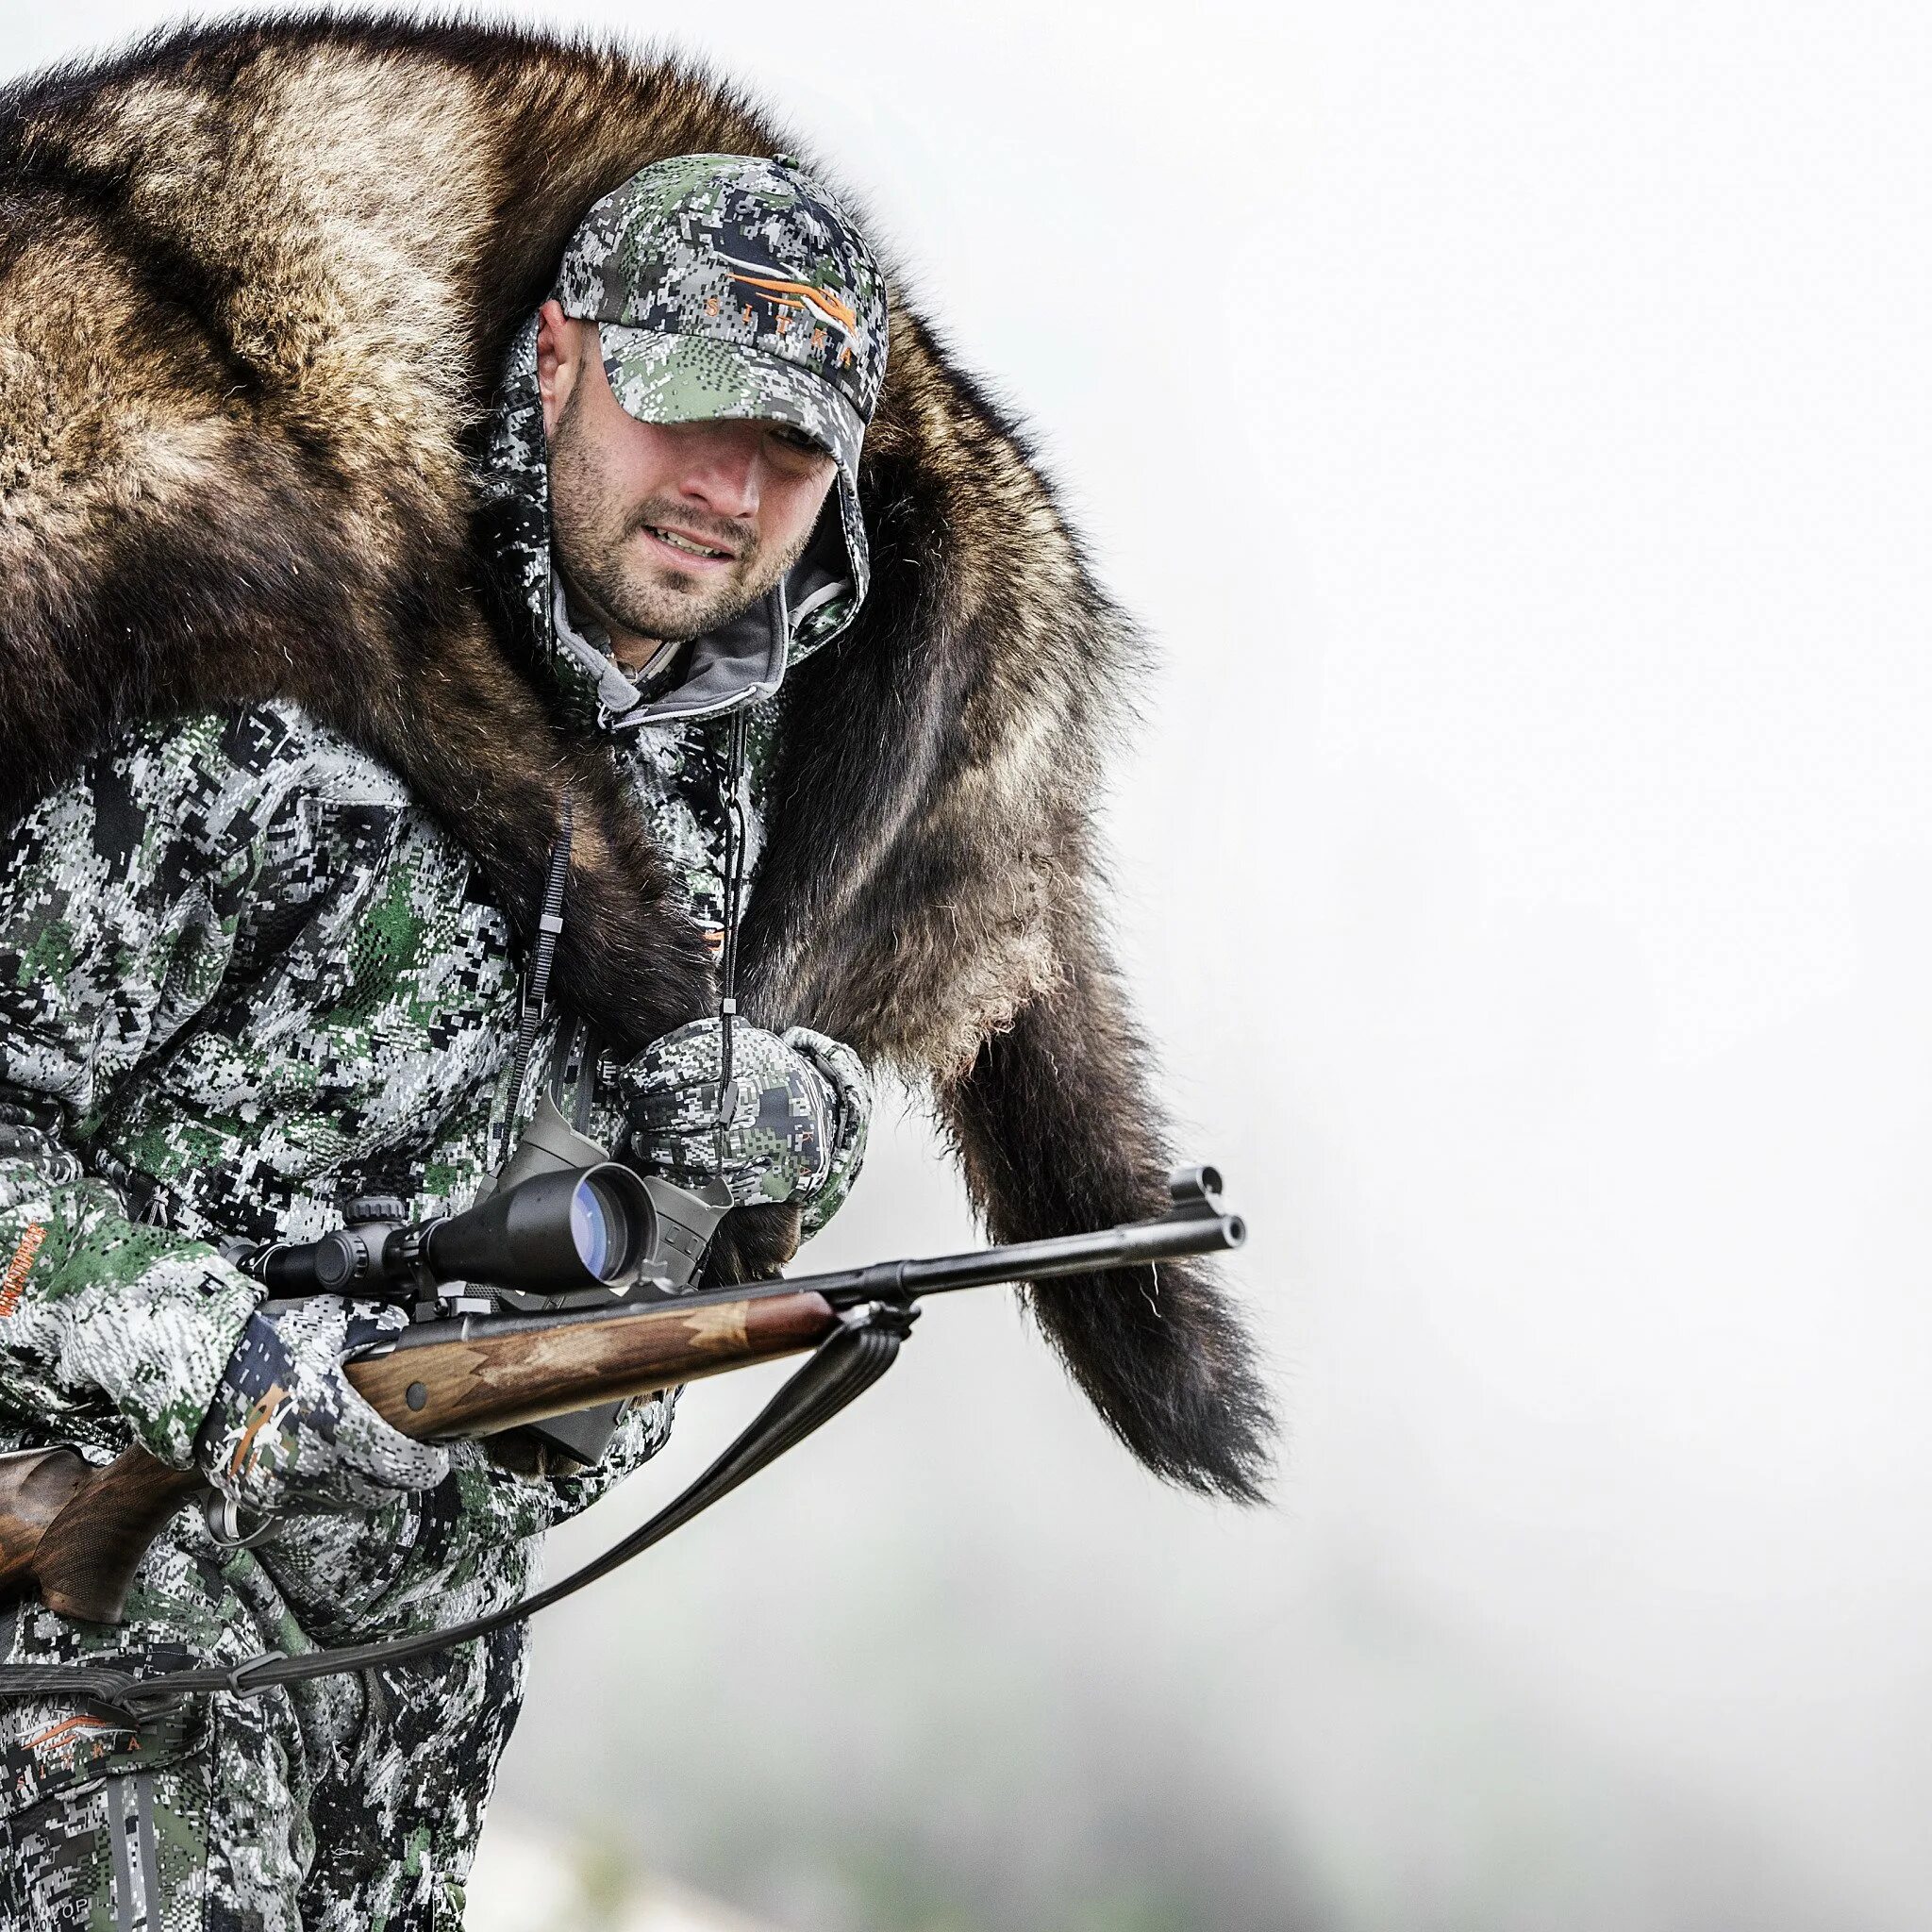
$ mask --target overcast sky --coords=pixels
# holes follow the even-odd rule
[[[1928,19],[1913,6],[1425,4],[797,8],[525,7],[517,14],[660,31],[759,86],[877,213],[922,306],[1036,427],[1109,582],[1153,630],[1165,661],[1113,806],[1123,949],[1198,1155],[1221,1162],[1254,1237],[1239,1270],[1274,1350],[1293,1437],[1275,1510],[1245,1520],[1159,1493],[1112,1449],[1003,1304],[936,1310],[891,1380],[831,1435],[546,1632],[505,1802],[560,1816],[576,1772],[662,1856],[811,1925],[840,1924],[843,1883],[734,1850],[723,1816],[772,1805],[807,1839],[855,1791],[882,1818],[918,1765],[972,1801],[923,1851],[1039,1911],[1130,1855],[1108,1832],[1178,1809],[1193,1836],[1161,1856],[1236,1870],[1223,1924],[1265,1924],[1270,1897],[1335,1924],[1919,1926],[1932,1882],[1927,1278],[1932,1263],[1932,594],[1922,531],[1932,471]],[[943,1250],[970,1234],[955,1182],[912,1118],[883,1139],[824,1257]],[[163,17],[145,6],[78,0],[5,28],[16,71]],[[720,1438],[756,1389],[694,1392],[680,1457]],[[624,1738],[607,1738],[598,1649],[627,1657]],[[645,1507],[641,1493],[573,1534],[581,1551]]]

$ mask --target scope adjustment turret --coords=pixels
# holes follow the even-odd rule
[[[403,1224],[410,1219],[408,1206],[400,1196],[370,1194],[350,1197],[343,1204],[342,1210],[345,1223],[351,1226],[371,1223]]]

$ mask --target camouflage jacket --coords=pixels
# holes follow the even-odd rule
[[[491,1167],[506,1109],[529,1111],[556,1058],[561,1017],[539,1040],[521,1095],[508,1092],[520,991],[506,920],[475,888],[471,860],[377,764],[290,706],[144,726],[32,809],[6,837],[0,865],[0,1451],[67,1440],[102,1459],[131,1441],[185,1468],[210,1395],[260,1291],[217,1252],[221,1239],[305,1238],[340,1224],[345,1195],[398,1194],[417,1217],[464,1205]],[[476,1442],[455,1445],[449,1480],[366,1517],[289,1516],[254,1548],[221,1548],[198,1510],[181,1511],[141,1570],[122,1630],[78,1625],[29,1605],[0,1634],[0,1653],[15,1662],[103,1655],[158,1667],[194,1657],[229,1660],[429,1627],[511,1602],[532,1584],[544,1532],[655,1453],[669,1433],[672,1397],[632,1409],[593,1472],[541,1480],[513,1474]],[[347,1898],[391,1883],[411,1830],[426,1834],[418,1869],[459,1879],[522,1690],[522,1632],[390,1675],[378,1717],[357,1680],[324,1681],[294,1693],[311,1769],[293,1788],[325,1837],[325,1785],[347,1818],[400,1806]],[[621,755],[697,900],[711,889],[709,842],[694,813],[723,731],[691,724],[636,734]],[[0,1810],[111,1763],[133,1740],[53,1704],[0,1711]],[[324,1777],[347,1753],[374,1760],[356,1779]],[[614,1142],[620,1123],[600,1096],[591,1130]],[[158,1762],[152,1737],[129,1763]],[[377,1774],[408,1759],[408,1781]]]
[[[184,1467],[214,1389],[260,1291],[218,1253],[222,1239],[305,1238],[339,1224],[346,1196],[394,1194],[418,1217],[465,1206],[494,1161],[507,1110],[526,1116],[558,1060],[565,1015],[540,1036],[520,1095],[508,1092],[521,992],[506,919],[477,888],[471,860],[382,767],[289,705],[144,726],[38,805],[5,838],[0,870],[0,1451],[68,1440],[103,1460],[130,1440]],[[14,1662],[102,1656],[155,1667],[408,1633],[503,1606],[531,1587],[545,1531],[653,1455],[668,1435],[675,1396],[633,1408],[592,1472],[539,1479],[514,1474],[478,1443],[456,1444],[448,1480],[365,1517],[290,1515],[252,1548],[221,1548],[197,1509],[180,1512],[142,1568],[122,1630],[94,1629],[28,1606],[0,1631],[0,1655]],[[369,1682],[333,1679],[297,1689],[280,1757],[324,1861],[366,1854],[324,1888],[357,1923],[400,1886],[458,1887],[522,1694],[523,1632],[516,1629]],[[702,924],[723,916],[718,866],[725,722],[706,718],[639,722],[611,743]],[[153,1767],[168,1751],[50,1703],[0,1711],[0,1811],[121,1762]],[[849,1094],[834,1181],[812,1205],[808,1230],[837,1206],[863,1151],[863,1094]],[[590,1131],[610,1145],[623,1134],[608,1085],[593,1093]],[[752,758],[745,788],[755,859],[763,759]]]

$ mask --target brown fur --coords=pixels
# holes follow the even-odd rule
[[[573,741],[521,675],[492,625],[470,536],[470,463],[510,332],[545,293],[561,246],[592,200],[651,160],[678,152],[799,149],[734,92],[694,69],[505,29],[320,18],[181,31],[99,64],[39,76],[0,100],[0,693],[12,753],[0,783],[7,817],[133,719],[279,696],[296,700],[392,766],[474,853],[521,931],[527,928],[564,789],[579,816],[558,989],[625,1048],[708,1008],[707,956],[595,746]],[[766,1022],[808,1020],[934,1091],[991,1232],[1015,1240],[1159,1210],[1167,1155],[1146,1063],[1097,930],[1091,810],[1122,689],[1139,656],[1130,627],[1098,588],[1020,433],[950,360],[925,323],[897,306],[887,385],[860,478],[874,561],[874,593],[847,639],[799,668],[785,691],[766,849],[743,935],[748,1008]],[[1253,1494],[1268,1418],[1240,1324],[1207,1270],[1170,1267],[1038,1291],[1040,1319],[1109,1423],[1151,1467],[1183,1483]],[[791,1238],[744,1224],[725,1267],[765,1269]]]

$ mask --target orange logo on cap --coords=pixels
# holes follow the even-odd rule
[[[788,308],[806,307],[847,331],[857,330],[858,323],[856,312],[842,301],[808,284],[752,273],[741,268],[733,270],[733,279],[751,291],[779,305],[781,316]]]

